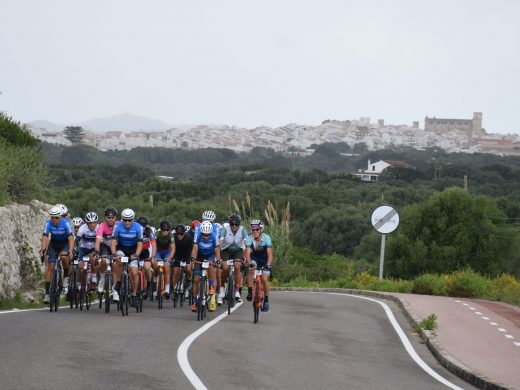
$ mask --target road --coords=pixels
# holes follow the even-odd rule
[[[313,294],[297,292],[272,292],[270,313],[262,313],[259,324],[252,324],[252,308],[247,302],[196,338],[188,351],[189,365],[208,389],[241,389],[246,388],[269,389],[420,389],[442,389],[447,387],[427,374],[408,354],[383,309],[378,303],[346,295]],[[107,315],[95,306],[88,313],[64,308],[55,313],[44,311],[30,311],[0,315],[0,376],[3,388],[48,389],[108,388],[113,389],[189,389],[193,387],[180,367],[177,357],[177,351],[182,342],[201,326],[188,307],[174,309],[170,304],[160,311],[151,302],[145,302],[144,312],[139,314],[133,311],[125,318],[115,311]],[[388,303],[420,357],[435,371],[452,383],[465,389],[473,388],[448,372],[437,363],[425,346],[419,343],[397,308]],[[209,314],[208,321],[218,316],[223,310]]]

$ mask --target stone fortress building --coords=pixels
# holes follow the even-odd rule
[[[482,112],[473,112],[473,119],[449,119],[432,117],[434,118],[425,117],[425,131],[433,132],[442,135],[457,130],[465,132],[469,143],[474,139],[479,138],[486,132],[482,127]]]

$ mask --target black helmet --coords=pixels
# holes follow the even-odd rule
[[[135,221],[138,223],[143,227],[144,227],[148,226],[149,222],[147,218],[145,216],[141,216]]]
[[[178,233],[182,233],[184,234],[186,230],[184,225],[180,224],[174,227],[175,232]]]
[[[113,217],[117,216],[117,210],[113,207],[109,207],[104,210],[104,215],[107,216],[113,216]]]
[[[231,215],[228,219],[229,223],[231,224],[235,224],[240,225],[241,221],[241,217],[239,215],[235,214],[236,215]]]
[[[162,220],[159,225],[160,229],[166,229],[171,230],[171,223],[167,220]]]

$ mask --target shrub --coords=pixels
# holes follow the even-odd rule
[[[484,277],[470,269],[466,269],[461,271],[455,272],[449,275],[447,286],[447,294],[451,296],[462,297],[481,297],[490,292],[492,287],[490,282]]]
[[[447,286],[445,280],[442,276],[435,274],[424,274],[419,276],[413,280],[412,292],[416,294],[433,295],[446,295]]]
[[[491,297],[493,299],[495,299],[512,304],[520,305],[520,282],[512,276],[507,274],[503,274],[496,278],[491,281],[492,289],[493,293]]]
[[[379,281],[378,277],[371,275],[367,272],[364,271],[356,276],[356,280],[359,284],[361,288],[366,287],[370,285],[372,286],[377,284]]]

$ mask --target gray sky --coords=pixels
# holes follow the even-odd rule
[[[326,119],[354,119],[365,116],[395,124],[423,121],[425,116],[471,118],[473,111],[483,111],[483,125],[490,133],[520,132],[519,114],[520,102],[520,2],[515,0],[477,1],[376,0],[362,1],[336,0],[188,1],[161,0],[147,1],[123,0],[2,0],[0,6],[0,109],[20,121],[46,119],[63,125],[126,112],[162,120],[171,124],[215,123],[251,127],[262,125],[278,126],[290,123],[317,124]]]

